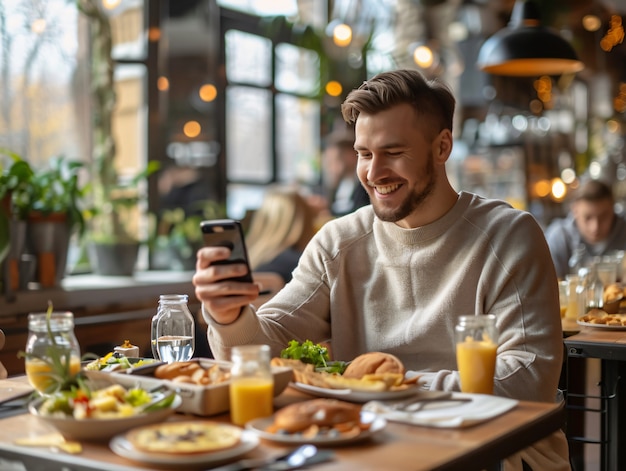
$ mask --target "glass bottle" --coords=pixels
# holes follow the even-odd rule
[[[74,332],[74,318],[72,312],[52,312],[48,320],[48,313],[32,313],[28,315],[28,335],[25,350],[26,355],[25,370],[30,384],[38,391],[43,394],[54,392],[62,382],[80,371],[80,347]]]
[[[270,348],[266,345],[247,345],[234,347],[231,354],[232,362],[230,388],[229,387],[231,419],[234,424],[242,426],[249,421],[258,418],[272,416],[273,410],[274,382],[270,364]]]
[[[498,341],[498,330],[496,324],[496,319],[494,315],[466,315],[458,318],[455,328],[456,348],[457,363],[460,380],[461,391],[468,393],[493,394],[494,378]]]
[[[190,360],[193,356],[195,345],[195,321],[188,308],[188,295],[160,295],[158,313],[152,318],[151,342],[156,359],[169,363]]]

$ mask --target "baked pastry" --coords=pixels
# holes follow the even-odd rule
[[[181,421],[177,422],[168,422],[142,427],[129,431],[126,435],[127,440],[137,449],[142,451],[175,454],[192,454],[219,451],[234,447],[240,443],[242,430],[236,426],[209,421]]]
[[[395,356],[391,354],[382,352],[370,352],[358,356],[348,365],[342,376],[345,378],[354,378],[359,379],[368,374],[379,374],[392,373],[404,376],[405,370],[403,363]]]
[[[351,426],[360,424],[360,413],[361,409],[358,405],[334,399],[327,399],[321,398],[289,405],[277,411],[274,415],[274,421],[268,430],[274,433],[280,432],[291,433],[301,432],[313,426],[320,427],[332,427],[349,424]]]

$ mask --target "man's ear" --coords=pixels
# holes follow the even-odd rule
[[[444,129],[437,135],[433,141],[432,148],[433,157],[436,162],[440,164],[444,164],[448,159],[451,153],[453,146],[453,137],[451,131],[448,129]]]

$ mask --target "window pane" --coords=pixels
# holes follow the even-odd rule
[[[316,52],[289,44],[281,43],[275,48],[276,56],[276,88],[281,91],[286,92],[290,92],[305,95],[315,95],[319,87],[319,57]]]
[[[271,91],[246,87],[229,87],[226,92],[226,130],[227,176],[229,180],[265,182],[270,181],[272,177],[271,154],[271,135],[272,131],[271,104]]]
[[[147,72],[144,65],[121,65],[116,67],[115,74],[116,105],[113,115],[112,122],[114,137],[116,145],[116,165],[121,176],[133,176],[142,171],[146,164],[147,146],[146,134],[147,124],[146,116],[147,112],[146,105],[144,98],[147,94],[145,90]]]
[[[230,82],[244,83],[261,86],[267,86],[271,84],[272,77],[271,72],[271,59],[272,49],[270,40],[262,37],[235,30],[228,30],[225,35],[226,61],[226,78]]]
[[[295,181],[314,184],[319,181],[320,111],[320,106],[318,102],[289,95],[279,94],[276,98],[277,126],[276,144],[279,164],[279,180],[290,183]]]
[[[86,98],[89,92],[87,52],[85,48],[79,48],[77,44],[88,44],[85,28],[78,29],[79,16],[75,3],[62,0],[50,0],[44,3],[27,0],[0,0],[0,11],[4,16],[4,28],[0,28],[0,41],[2,52],[0,56],[0,75],[7,80],[0,80],[0,146],[20,154],[34,166],[43,165],[54,155],[63,155],[72,159],[88,159],[90,155],[89,147],[89,128],[91,119]]]
[[[112,57],[116,59],[141,59],[145,58],[147,54],[146,39],[144,32],[144,4],[143,0],[124,1],[120,4],[119,8],[114,11],[110,18],[112,40],[113,44]]]

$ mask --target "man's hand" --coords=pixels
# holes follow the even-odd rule
[[[245,264],[215,264],[215,262],[228,259],[231,250],[224,247],[204,247],[197,252],[196,272],[192,279],[197,299],[202,302],[206,310],[216,322],[223,324],[229,324],[235,321],[241,312],[241,308],[249,304],[259,296],[259,286],[254,283],[249,283],[231,280],[231,278],[244,275],[248,272]]]

